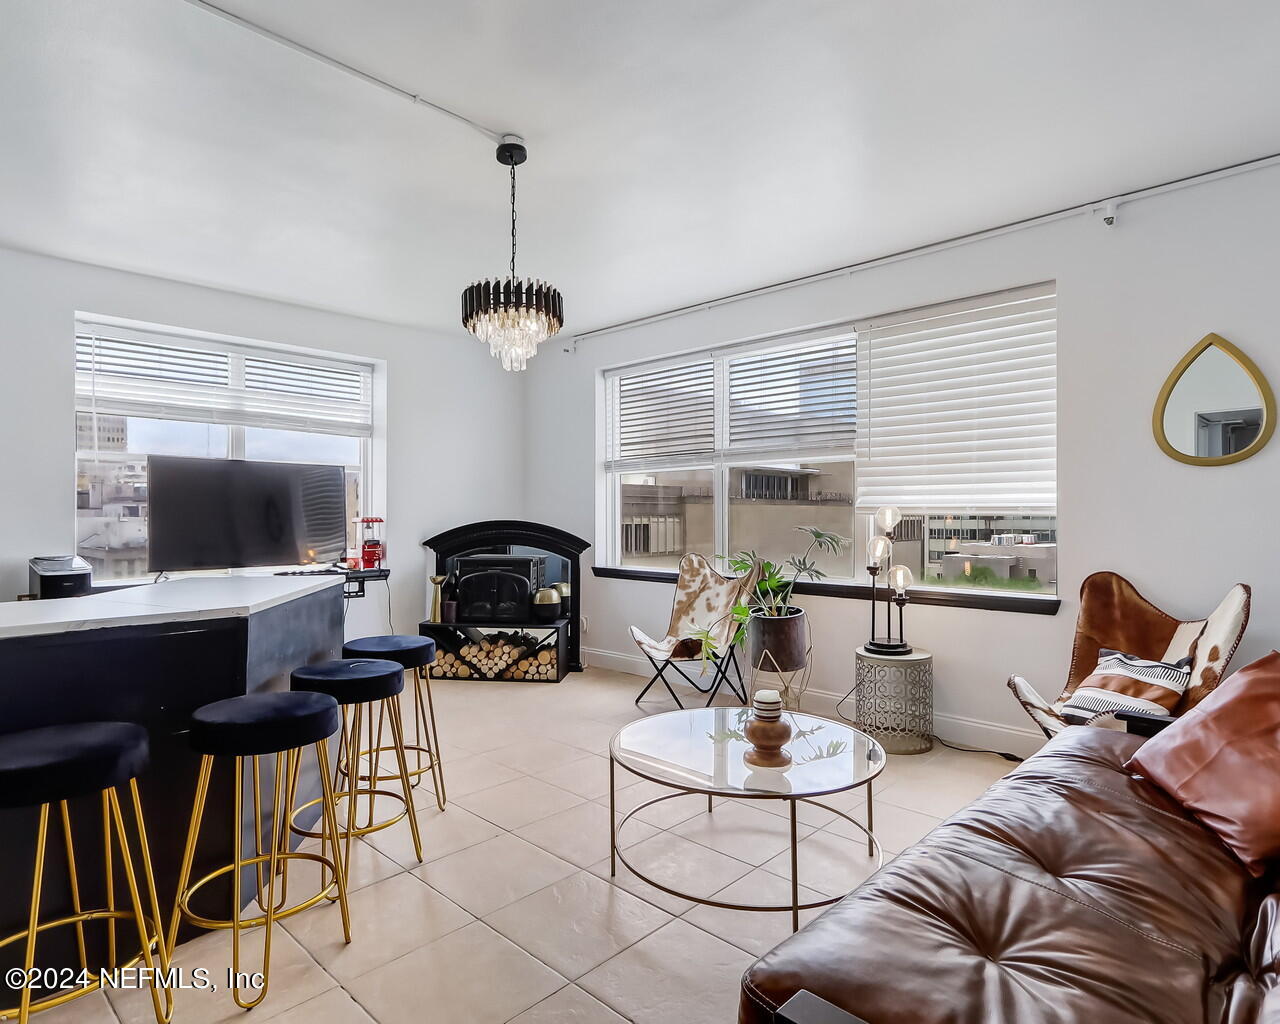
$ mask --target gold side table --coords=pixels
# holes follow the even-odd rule
[[[917,647],[910,654],[899,656],[877,655],[860,646],[856,651],[856,669],[854,686],[837,705],[837,713],[880,743],[889,754],[914,754],[928,752],[933,748],[933,655]],[[840,708],[853,697],[853,718],[848,718]]]

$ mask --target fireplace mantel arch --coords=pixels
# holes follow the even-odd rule
[[[545,524],[519,520],[487,520],[455,527],[422,541],[422,545],[435,553],[436,574],[443,574],[449,570],[449,561],[457,556],[514,547],[531,548],[564,558],[569,566],[570,598],[568,648],[569,671],[582,671],[580,637],[581,613],[581,554],[591,546],[590,542],[561,529]]]

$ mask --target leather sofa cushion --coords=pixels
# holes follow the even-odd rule
[[[1256,876],[1262,874],[1270,861],[1280,858],[1280,652],[1273,652],[1229,676],[1213,693],[1137,751],[1127,766],[1156,784],[1217,834]]]
[[[1243,922],[1255,920],[1257,897],[1250,877],[1213,836],[1153,785],[1128,775],[1122,767],[1142,740],[1115,731],[1073,727],[1064,731],[1036,755],[810,925],[759,960],[744,976],[741,1024],[772,1024],[775,1008],[802,987],[875,1024],[992,1024],[1150,1022],[1246,1021],[1230,1009],[1260,1003],[1267,967],[1241,956]]]

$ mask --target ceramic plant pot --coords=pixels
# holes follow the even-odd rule
[[[805,668],[807,664],[808,633],[806,613],[801,609],[790,607],[785,615],[771,616],[755,611],[750,615],[748,629],[752,663],[762,671],[773,672],[792,672]]]

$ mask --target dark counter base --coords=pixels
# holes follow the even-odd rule
[[[53,724],[107,720],[134,721],[147,727],[151,741],[151,768],[139,781],[162,915],[168,924],[191,811],[199,759],[186,742],[190,712],[208,702],[246,693],[288,689],[288,672],[297,665],[340,656],[342,637],[342,588],[332,588],[241,618],[181,622],[0,639],[0,686],[4,686],[4,733]],[[0,937],[25,929],[32,877],[38,807],[0,811]],[[194,878],[232,860],[233,812],[232,763],[220,758],[211,785]],[[83,906],[104,905],[101,802],[97,795],[69,802]],[[40,915],[44,922],[71,913],[71,901],[60,819],[52,807]],[[40,932],[36,963],[42,967],[79,966],[73,927]],[[231,888],[229,877],[201,892],[200,905],[213,916],[226,916]],[[98,922],[86,927],[91,969],[105,962],[106,924]],[[306,754],[299,789],[299,804],[320,794],[313,758]],[[118,850],[113,848],[117,908],[130,906]],[[131,923],[117,924],[119,951],[125,959],[138,947]],[[23,947],[21,941],[0,949],[0,970],[22,965]],[[263,796],[269,804],[274,757],[263,757]],[[120,793],[131,844],[137,858],[128,791]],[[250,872],[241,880],[245,895],[253,892]],[[246,793],[245,814],[253,814]],[[184,938],[198,930],[186,927]]]

